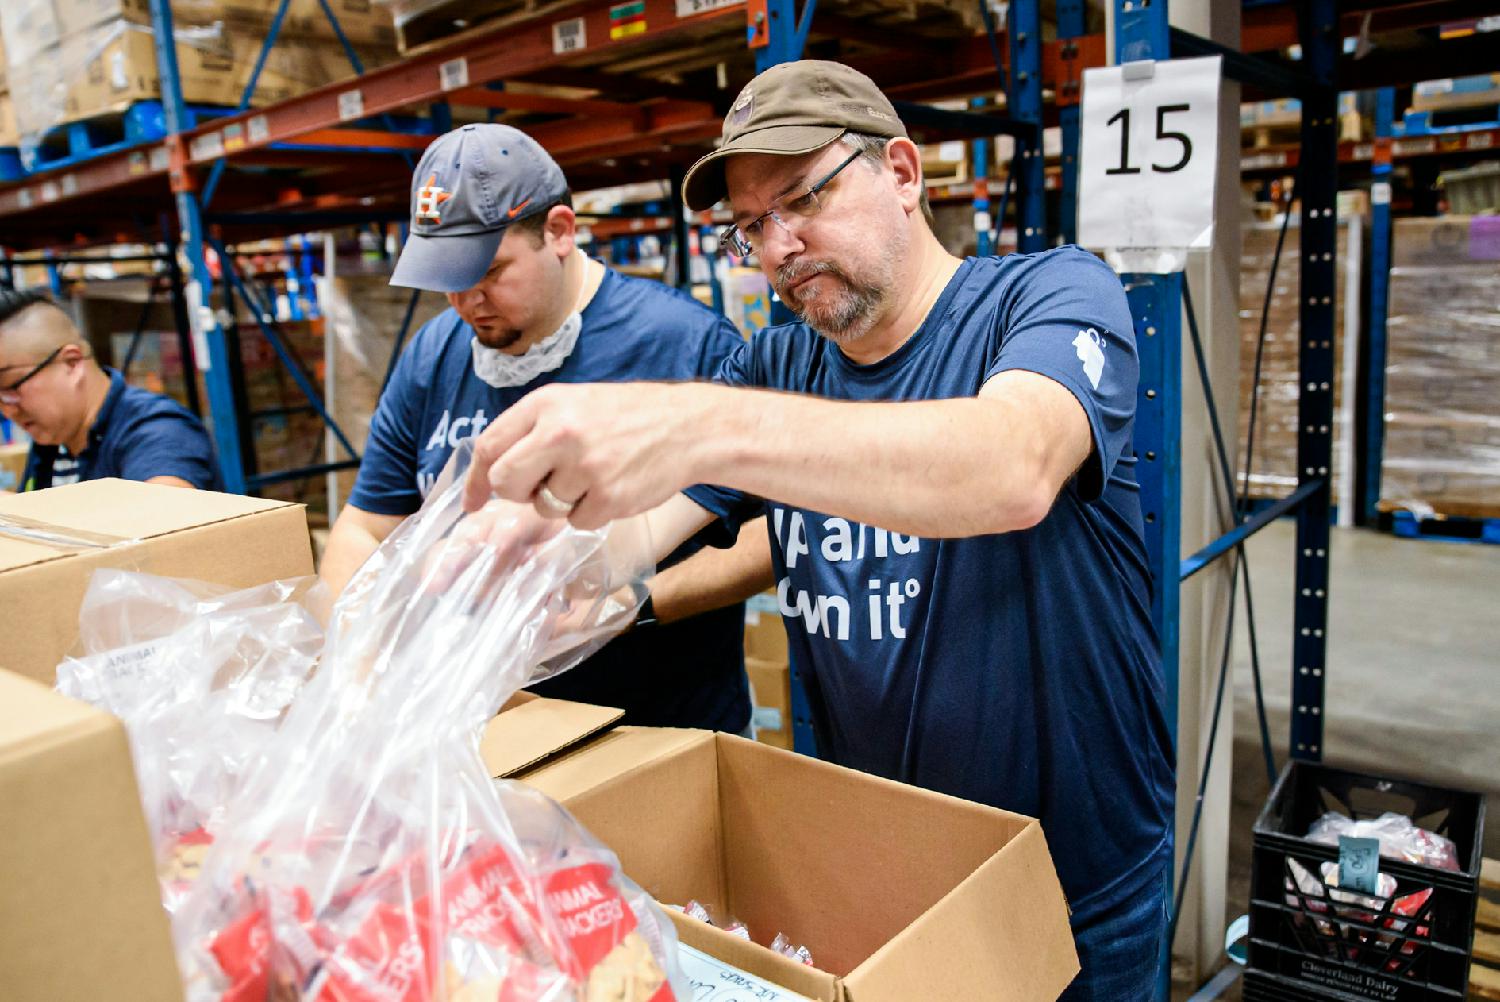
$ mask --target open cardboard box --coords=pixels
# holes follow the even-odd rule
[[[0,498],[0,623],[0,666],[52,686],[57,666],[78,639],[80,607],[94,569],[109,567],[210,582],[238,589],[314,573],[304,506],[285,502],[112,479],[102,479]]]
[[[561,801],[590,831],[618,854],[624,870],[660,902],[680,905],[692,900],[748,924],[755,944],[671,912],[682,941],[767,981],[822,1002],[910,1002],[928,999],[1034,1000],[1055,998],[1079,971],[1064,898],[1038,821],[870,776],[729,735],[694,731],[621,727],[524,775],[521,779]],[[761,945],[780,933],[809,948],[818,967],[805,967]]]

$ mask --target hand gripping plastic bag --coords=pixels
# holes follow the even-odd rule
[[[634,616],[651,551],[641,518],[590,533],[538,517],[529,507],[495,502],[472,516],[461,511],[462,481],[470,450],[462,446],[422,510],[399,527],[359,573],[335,608],[319,669],[289,710],[275,740],[233,801],[192,890],[173,916],[179,956],[191,1000],[303,999],[330,1002],[659,1002],[687,998],[675,965],[676,936],[655,904],[621,875],[617,859],[558,806],[524,785],[492,782],[477,752],[480,729],[510,695],[530,680],[578,661]]]
[[[134,572],[106,569],[94,573],[80,610],[82,653],[58,665],[57,690],[116,714],[127,726],[138,783],[156,853],[165,906],[172,912],[189,887],[226,808],[274,735],[284,712],[314,666],[323,643],[323,628],[305,604],[315,579],[278,582],[241,591]]]

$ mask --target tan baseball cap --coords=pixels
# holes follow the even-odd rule
[[[720,147],[698,160],[685,175],[683,201],[693,212],[707,209],[727,196],[724,169],[726,157],[742,153],[798,155],[818,150],[848,131],[890,138],[907,137],[907,132],[890,102],[870,78],[845,64],[820,60],[803,60],[775,65],[752,79],[739,94],[723,123]]]

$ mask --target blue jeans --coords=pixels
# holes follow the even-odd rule
[[[1060,1002],[1149,1002],[1155,995],[1163,944],[1168,922],[1168,902],[1163,876],[1150,884],[1147,890],[1133,895],[1073,930],[1082,971],[1060,997]]]

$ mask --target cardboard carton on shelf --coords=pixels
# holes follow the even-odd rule
[[[183,994],[156,875],[152,850],[123,726],[112,716],[64,697],[33,681],[0,669],[0,823],[0,879],[7,891],[0,898],[0,962],[6,999],[65,999],[180,1000]]]
[[[682,730],[622,727],[524,774],[521,779],[557,799],[619,856],[625,873],[661,902],[681,905],[692,900],[747,924],[755,943],[672,912],[681,942],[808,998],[827,1002],[909,1002],[916,999],[1030,1000],[1056,997],[1078,972],[1066,905],[1039,821],[884,780],[729,735]],[[765,947],[778,932],[810,949],[816,967],[805,966]]]
[[[10,67],[9,84],[16,105],[19,130],[24,137],[40,135],[57,125],[121,112],[137,102],[161,99],[161,89],[151,28],[118,19],[28,49],[27,62]],[[215,26],[187,27],[175,31],[175,45],[184,100],[191,104],[237,106],[262,48],[264,35]],[[287,99],[306,91],[354,75],[346,55],[337,42],[320,39],[283,38],[269,51],[251,101],[254,106]],[[364,47],[359,54],[367,68],[379,65],[393,57],[389,49]]]
[[[284,502],[111,479],[104,479],[0,498],[0,617],[10,625],[0,648],[0,666],[48,685],[54,684],[56,667],[77,641],[79,612],[93,569],[110,567],[206,581],[237,588],[312,574],[313,567],[304,507]]]
[[[19,490],[21,479],[24,475],[30,446],[23,443],[2,443],[0,447],[0,492],[13,492]]]
[[[780,748],[792,749],[794,745],[790,690],[790,670],[787,661],[765,660],[747,655],[745,661],[752,694],[753,710],[752,720],[757,741]]]
[[[745,652],[747,656],[769,661],[787,662],[789,654],[786,629],[775,592],[771,591],[752,596],[746,604]]]

